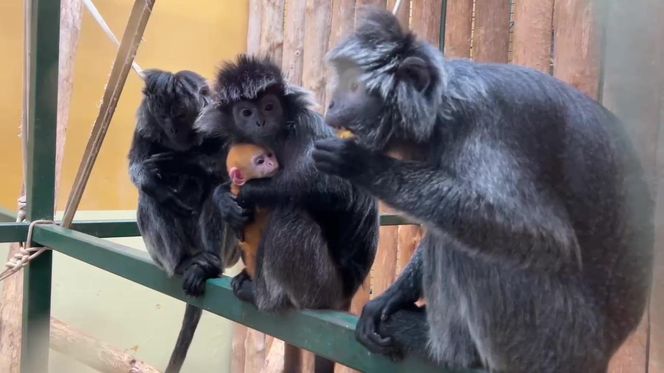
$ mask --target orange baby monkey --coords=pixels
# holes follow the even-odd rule
[[[272,152],[254,144],[235,144],[230,147],[226,161],[226,168],[231,181],[231,193],[236,196],[240,193],[240,189],[248,180],[273,177],[278,170],[279,166],[276,158]],[[251,279],[255,279],[257,252],[269,214],[267,210],[258,208],[255,213],[254,221],[245,227],[243,233],[242,238],[239,244],[246,270]]]

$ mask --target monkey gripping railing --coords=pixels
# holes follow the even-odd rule
[[[305,311],[276,315],[259,312],[254,306],[240,301],[233,295],[228,276],[207,281],[205,296],[197,299],[185,297],[178,278],[169,278],[152,263],[145,253],[102,238],[139,236],[136,221],[77,221],[69,228],[51,224],[34,226],[33,242],[82,261],[162,293],[197,306],[218,315],[274,336],[289,343],[358,370],[366,372],[433,372],[442,370],[415,356],[396,363],[383,356],[370,353],[354,339],[355,317],[346,313],[327,311]],[[59,52],[60,0],[31,0],[29,53],[30,55],[29,88],[30,94],[28,116],[29,123],[26,186],[27,202],[27,222],[14,222],[15,213],[0,210],[0,242],[25,242],[30,221],[54,219],[55,154],[58,82],[57,77]],[[47,250],[23,269],[24,282],[21,360],[21,371],[32,373],[48,371],[51,300],[52,250]],[[381,216],[381,225],[397,225],[405,222],[394,216]]]

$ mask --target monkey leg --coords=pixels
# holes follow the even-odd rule
[[[155,263],[170,276],[178,272],[181,268],[182,263],[188,259],[192,250],[191,235],[190,231],[196,229],[195,225],[190,222],[186,219],[181,219],[173,213],[163,208],[154,200],[150,197],[141,195],[137,212],[137,223],[148,252]]]

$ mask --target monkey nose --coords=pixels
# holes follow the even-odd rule
[[[259,127],[261,127],[265,125],[265,121],[256,121],[256,125]]]

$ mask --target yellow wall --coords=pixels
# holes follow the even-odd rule
[[[174,71],[184,69],[196,71],[211,79],[221,60],[228,59],[245,50],[248,9],[248,0],[199,0],[194,1],[157,1],[137,56],[137,62],[144,68],[157,68]],[[58,208],[63,207],[71,186],[92,125],[95,120],[116,49],[85,9],[79,46],[75,64],[74,86],[67,137],[61,187],[58,198]],[[2,178],[0,185],[0,206],[14,209],[21,182],[20,140],[17,136],[21,113],[22,98],[23,2],[19,0],[0,1],[0,49],[5,55],[0,61],[0,174]],[[135,122],[135,112],[140,102],[141,80],[131,72],[79,209],[102,210],[135,208],[137,197],[135,189],[129,180],[127,168],[127,155]],[[97,0],[95,3],[115,34],[120,38],[130,12],[132,0]]]

